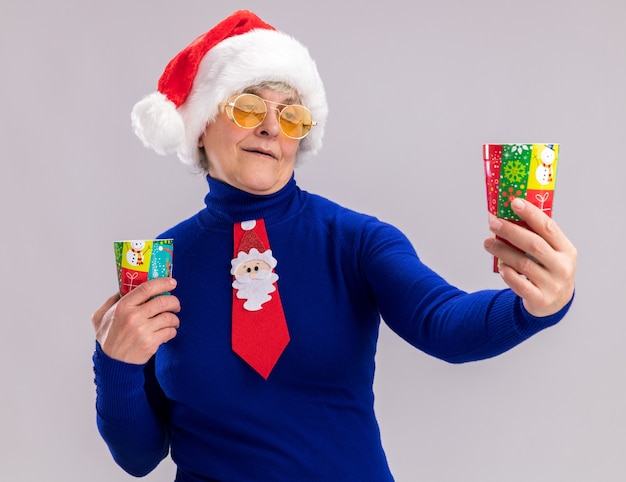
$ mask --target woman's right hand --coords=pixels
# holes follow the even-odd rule
[[[178,298],[172,295],[160,295],[175,288],[177,282],[172,278],[157,278],[145,282],[121,298],[118,293],[112,296],[92,315],[92,321],[96,334],[96,338],[105,354],[112,358],[123,362],[135,364],[145,364],[156,352],[160,345],[176,337],[179,320],[175,313],[180,312],[180,304]]]

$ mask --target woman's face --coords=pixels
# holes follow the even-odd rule
[[[223,112],[219,113],[214,121],[208,124],[199,141],[199,147],[204,147],[208,163],[208,170],[210,176],[244,191],[255,194],[272,194],[285,186],[293,174],[296,154],[300,141],[286,137],[280,130],[277,116],[270,103],[268,112],[261,124],[255,128],[245,129],[238,126]],[[266,88],[255,93],[265,100],[287,104],[294,103],[294,99]]]

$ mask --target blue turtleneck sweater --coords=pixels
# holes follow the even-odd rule
[[[409,241],[397,229],[374,218],[344,208],[324,198],[299,190],[293,178],[281,191],[269,196],[252,195],[210,178],[205,210],[160,235],[175,240],[174,274],[179,284],[173,293],[181,300],[180,325],[176,338],[161,346],[148,365],[131,365],[108,358],[97,344],[94,359],[96,380],[98,426],[116,461],[128,472],[137,476],[147,474],[170,452],[178,468],[176,481],[334,481],[392,481],[374,412],[373,376],[380,317],[400,336],[420,350],[455,364],[495,356],[560,320],[570,305],[551,317],[535,318],[525,311],[519,298],[509,290],[467,293],[450,285],[421,262]],[[278,285],[291,339],[267,381],[231,350],[231,330],[233,223],[264,217],[278,276]]]

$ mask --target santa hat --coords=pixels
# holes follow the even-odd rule
[[[246,88],[266,81],[283,82],[295,89],[300,96],[302,104],[308,108],[317,124],[301,142],[298,151],[298,159],[316,154],[320,149],[328,110],[324,88],[316,66],[306,47],[290,36],[278,31],[251,12],[240,10],[223,20],[208,32],[199,36],[169,62],[159,80],[157,91],[148,95],[134,106],[131,116],[134,131],[146,146],[161,154],[176,153],[183,163],[199,165],[201,159],[197,143],[208,122],[212,121],[219,112],[219,104],[225,102],[234,94],[242,92]]]

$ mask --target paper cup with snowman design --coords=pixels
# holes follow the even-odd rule
[[[114,248],[117,267],[117,272],[119,291],[122,296],[131,291],[145,281],[156,278],[172,276],[173,260],[173,239],[156,239],[152,240],[136,240],[114,241]]]
[[[551,217],[552,212],[560,144],[538,143],[532,144],[483,144],[483,151],[484,169],[486,184],[488,211],[495,216],[512,221],[527,227],[525,223],[511,210],[511,201],[518,196],[535,205]],[[498,270],[498,260],[494,259],[494,272]]]

